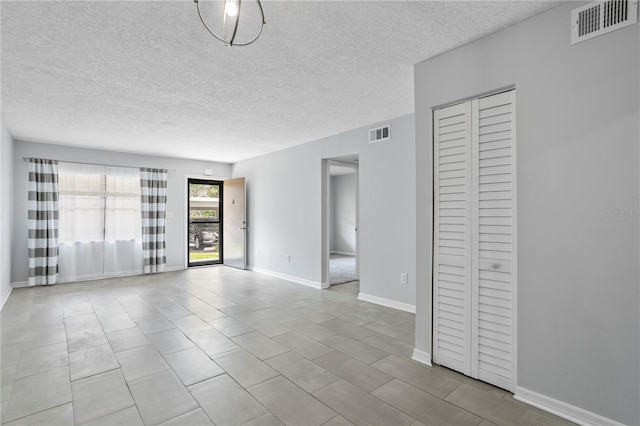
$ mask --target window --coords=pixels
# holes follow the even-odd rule
[[[101,277],[133,274],[142,272],[141,213],[140,172],[137,168],[92,165],[59,162],[59,189],[60,277],[61,281],[71,281]]]

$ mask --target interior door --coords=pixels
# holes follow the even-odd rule
[[[241,269],[246,269],[246,209],[245,178],[235,178],[235,179],[224,180],[223,189],[223,262],[225,265]]]
[[[467,102],[434,111],[434,249],[434,309],[433,313],[434,335],[433,350],[434,362],[471,376],[471,316],[472,300],[471,267],[472,249],[471,238],[472,231],[471,208],[472,204],[471,187],[472,183],[471,150],[471,103]]]
[[[473,246],[472,269],[472,376],[510,391],[515,389],[516,288],[516,224],[515,145],[516,131],[515,90],[477,99],[472,102],[473,120],[472,152],[474,185],[472,192],[474,198],[472,214],[474,231],[471,238]]]
[[[434,111],[434,269],[433,352],[434,362],[511,391],[515,389],[516,331],[516,266],[515,103],[515,90],[469,101]]]

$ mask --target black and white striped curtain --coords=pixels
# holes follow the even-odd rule
[[[28,285],[44,285],[57,283],[59,230],[58,226],[59,214],[58,162],[54,160],[38,159],[29,159],[28,210],[28,265],[29,269],[28,280]]]
[[[141,178],[141,199],[142,221],[142,236],[144,263],[144,272],[147,273],[163,271],[166,262],[165,249],[166,245],[165,236],[167,173],[165,169],[144,168],[140,168]]]

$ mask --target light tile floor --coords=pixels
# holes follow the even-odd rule
[[[411,360],[414,335],[414,315],[357,300],[357,283],[344,284],[322,291],[256,273],[215,266],[168,273],[53,286],[15,289],[1,312],[1,415],[3,424],[71,425],[76,424],[111,425],[163,424],[174,425],[465,425],[569,424],[562,419],[513,400],[511,394],[441,367],[426,367]]]

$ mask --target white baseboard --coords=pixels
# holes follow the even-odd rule
[[[326,284],[305,279],[281,273],[258,267],[248,266],[248,270],[249,270],[282,279],[300,284],[318,289],[326,288],[328,287],[324,287]]]
[[[353,256],[357,255],[355,253],[339,251],[331,251],[330,254],[335,254],[349,256]]]
[[[28,281],[18,281],[20,282],[15,282],[11,283],[12,288],[17,288],[28,287]]]
[[[13,289],[14,288],[10,285],[6,291],[2,294],[1,299],[0,310],[2,309],[9,298],[10,295]]]
[[[416,312],[416,306],[376,296],[365,294],[360,292],[357,299],[380,305],[404,311],[412,313]]]
[[[412,355],[412,359],[420,363],[428,366],[432,366],[431,359],[431,354],[414,348],[413,354]]]
[[[514,399],[533,406],[583,426],[623,426],[623,424],[564,402],[521,387],[517,386],[514,396]]]
[[[98,279],[111,278],[120,278],[124,277],[129,276],[148,275],[159,274],[167,272],[182,271],[187,269],[189,268],[182,265],[178,265],[176,266],[165,266],[159,271],[155,271],[147,273],[143,272],[139,272],[131,274],[125,275],[105,277],[98,278]]]

